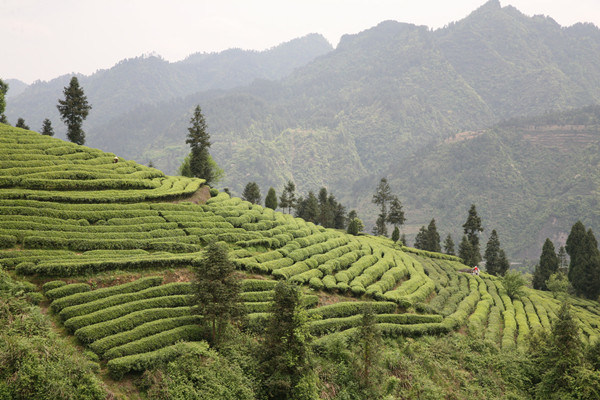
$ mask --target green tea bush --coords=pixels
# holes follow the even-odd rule
[[[181,326],[132,341],[119,346],[114,347],[104,353],[104,358],[109,360],[134,354],[145,353],[160,349],[171,345],[181,341],[198,341],[202,339],[206,329],[197,324]]]
[[[77,283],[73,284],[70,284],[58,287],[54,289],[48,290],[45,294],[49,299],[54,300],[67,296],[77,293],[90,291],[91,289],[89,285],[84,283]]]
[[[153,308],[162,307],[169,308],[187,306],[190,300],[189,295],[173,295],[171,296],[155,297],[131,302],[114,306],[94,312],[90,314],[83,315],[72,318],[65,321],[64,325],[70,332],[74,332],[86,326],[114,319],[133,312]]]
[[[59,280],[53,280],[55,281],[50,281],[46,283],[42,286],[42,290],[44,294],[45,293],[50,290],[58,288],[66,285],[67,284],[65,281]]]
[[[54,312],[61,312],[64,308],[76,306],[86,303],[112,296],[118,294],[137,292],[162,283],[162,277],[158,276],[153,276],[151,277],[144,277],[132,282],[100,289],[87,292],[74,294],[69,296],[63,297],[52,302],[51,306]],[[54,281],[58,283],[63,281]]]
[[[119,333],[132,330],[146,323],[158,320],[170,318],[175,318],[192,315],[190,306],[182,306],[180,307],[164,307],[145,309],[127,314],[120,317],[103,322],[89,325],[81,328],[75,331],[75,336],[83,343],[91,343]]]

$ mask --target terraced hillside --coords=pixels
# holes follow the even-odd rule
[[[521,296],[511,300],[498,278],[484,274],[480,278],[459,272],[464,267],[456,257],[395,246],[390,240],[368,236],[353,236],[234,198],[213,189],[206,203],[180,202],[202,189],[203,180],[164,176],[160,171],[123,160],[113,164],[114,155],[0,124],[0,249],[0,264],[12,274],[37,282],[65,329],[106,362],[110,374],[117,379],[130,372],[140,371],[189,351],[206,349],[198,317],[190,313],[189,267],[201,260],[204,245],[212,241],[224,241],[230,246],[230,255],[243,277],[243,296],[248,314],[244,329],[257,333],[264,327],[276,280],[288,280],[304,286],[304,303],[314,317],[310,323],[316,349],[340,337],[352,339],[356,334],[365,305],[370,304],[382,334],[392,337],[436,335],[457,331],[494,342],[505,349],[524,350],[529,331],[548,329],[561,304],[547,293],[528,289]],[[582,330],[582,340],[595,343],[600,332],[600,306],[595,302],[574,299],[574,314]],[[179,279],[167,281],[166,275],[176,272]],[[125,284],[119,280],[120,275],[130,278]],[[107,275],[118,284],[107,284]]]

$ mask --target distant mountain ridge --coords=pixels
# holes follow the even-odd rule
[[[89,144],[141,162],[153,164],[167,173],[174,173],[189,150],[184,143],[192,110],[199,103],[208,122],[213,145],[210,151],[227,176],[221,184],[240,194],[246,182],[256,181],[264,192],[271,185],[279,191],[288,179],[294,180],[301,194],[325,185],[344,205],[359,209],[369,224],[376,212],[369,199],[378,178],[387,175],[405,204],[409,223],[419,227],[435,217],[442,229],[454,228],[472,202],[485,209],[492,185],[483,186],[485,190],[468,189],[484,170],[451,152],[461,147],[482,142],[508,146],[506,140],[522,141],[521,136],[486,133],[445,150],[442,158],[455,169],[428,157],[439,151],[438,144],[464,131],[482,132],[502,120],[582,107],[600,102],[600,30],[592,24],[577,24],[565,29],[548,17],[527,17],[511,6],[501,7],[499,1],[491,0],[462,20],[437,30],[389,20],[360,33],[343,36],[336,50],[323,51],[311,61],[284,76],[254,80],[233,88],[216,88],[184,94],[168,94],[175,85],[160,75],[161,60],[147,72],[164,88],[144,96],[149,102],[129,101],[127,108],[91,116],[87,130]],[[547,202],[527,203],[529,193],[514,192],[537,182],[533,176],[519,178],[508,159],[498,156],[497,164],[503,168],[488,172],[494,176],[503,172],[509,175],[499,181],[513,183],[498,187],[509,203],[519,207],[518,217],[535,214],[541,219],[528,229],[541,226],[547,219],[531,210],[546,207]],[[511,256],[537,253],[534,241],[524,240],[512,230],[506,241]],[[422,188],[419,178],[427,168],[458,171],[463,181],[439,172],[444,181],[430,181],[432,187]],[[489,228],[497,227],[503,241],[504,214],[484,214]],[[583,218],[590,208],[577,206],[565,212],[563,225],[572,219]],[[543,193],[553,201],[564,202],[567,210],[571,188],[565,186],[563,198],[551,191]],[[107,110],[117,100],[128,96],[113,90],[106,94]],[[206,62],[207,55],[192,56],[181,65]],[[14,100],[8,103],[7,115],[16,117]],[[454,194],[433,184],[454,185]],[[480,163],[487,162],[482,154],[475,154]],[[438,193],[451,197],[452,207],[445,198]],[[47,112],[56,105],[53,98]],[[226,56],[236,58],[236,50]]]

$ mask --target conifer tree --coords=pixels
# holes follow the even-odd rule
[[[381,179],[372,198],[372,202],[380,207],[380,212],[376,221],[376,224],[373,231],[375,235],[387,236],[387,228],[386,223],[388,219],[388,204],[393,198],[391,192],[391,190],[386,178],[381,178]]]
[[[440,237],[436,227],[435,219],[432,219],[427,227],[426,242],[425,250],[435,252],[441,252]]]
[[[245,187],[243,192],[242,195],[243,200],[247,201],[253,204],[260,204],[261,200],[260,188],[256,182],[249,182]]]
[[[274,188],[270,187],[268,191],[267,195],[265,199],[265,207],[269,208],[273,210],[276,210],[278,206],[277,196]]]
[[[534,289],[543,290],[549,290],[546,283],[552,274],[556,273],[558,270],[558,259],[556,255],[554,246],[548,237],[543,244],[542,251],[538,265],[536,266],[532,282]]]
[[[387,216],[387,222],[391,224],[396,228],[403,225],[406,221],[404,213],[402,207],[402,205],[397,196],[392,196],[389,212]]]
[[[347,232],[348,233],[356,236],[357,235],[364,230],[364,225],[362,221],[358,218],[354,218],[348,223]]]
[[[43,135],[50,136],[54,136],[54,130],[52,126],[51,121],[47,118],[43,121],[43,125],[41,130],[41,134]]]
[[[579,220],[572,228],[567,240],[566,246],[566,250],[570,258],[568,277],[576,293],[590,299],[597,299],[600,292],[600,252],[597,246],[597,242],[591,229],[586,232],[585,227]]]
[[[476,208],[473,203],[469,209],[467,221],[463,225],[464,233],[467,237],[470,243],[470,254],[466,255],[466,259],[461,256],[464,260],[466,264],[472,267],[478,265],[481,260],[481,258],[478,233],[483,231],[480,218],[477,214]]]
[[[455,245],[450,234],[448,234],[444,242],[444,252],[449,255],[455,255]]]
[[[306,198],[299,197],[296,203],[296,211],[295,216],[303,219],[309,222],[317,223],[318,218],[320,213],[319,202],[313,191],[309,191],[309,192]]]
[[[478,264],[473,265],[469,264],[471,263],[472,252],[473,254],[472,246],[468,239],[466,235],[463,235],[461,242],[459,243],[458,252],[458,256],[462,259],[464,264],[473,267]]]
[[[486,260],[486,272],[493,275],[499,275],[498,267],[500,244],[498,236],[496,230],[492,230],[490,237],[487,243],[486,248],[484,255],[484,259]]]
[[[391,238],[393,242],[398,242],[399,238],[400,240],[400,235],[399,228],[396,226],[394,229],[393,233]]]
[[[64,100],[59,99],[57,107],[61,116],[61,120],[67,125],[67,138],[72,142],[81,145],[85,144],[85,133],[82,128],[82,123],[87,118],[89,111],[93,108],[88,103],[87,98],[84,94],[83,88],[80,87],[77,77],[73,76],[71,79],[69,86],[64,88]]]
[[[190,120],[190,127],[188,127],[188,133],[186,143],[190,145],[191,150],[190,154],[189,165],[190,171],[193,177],[205,179],[207,184],[211,184],[214,180],[213,171],[209,161],[210,155],[208,150],[211,144],[206,122],[199,105],[197,105]]]
[[[559,270],[563,272],[566,276],[568,268],[568,264],[567,255],[566,251],[565,246],[560,246],[557,255],[558,264]]]
[[[304,398],[311,399],[316,398],[316,382],[311,379],[311,363],[312,355],[310,345],[311,337],[308,326],[308,316],[301,304],[301,292],[297,286],[287,281],[280,281],[275,287],[272,307],[260,353],[260,368],[265,398],[283,400]]]
[[[224,333],[227,323],[237,320],[243,313],[243,304],[240,299],[241,286],[238,278],[234,275],[235,269],[233,263],[229,260],[227,247],[220,243],[211,243],[206,247],[204,256],[198,265],[193,267],[194,277],[192,284],[193,289],[192,304],[193,312],[203,316],[203,322],[209,327],[211,334],[211,344],[216,347],[222,342]]]
[[[419,231],[415,237],[414,246],[414,248],[418,249],[425,250],[427,245],[428,235],[427,228],[426,230],[425,226],[421,226],[420,230]]]
[[[28,130],[30,129],[28,125],[26,125],[25,121],[23,118],[19,117],[15,126],[15,127],[23,129]]]
[[[498,261],[498,274],[499,276],[503,276],[509,271],[510,265],[510,263],[506,256],[505,252],[502,248],[499,250]]]
[[[296,188],[293,181],[289,180],[285,186],[280,197],[279,202],[280,207],[284,210],[287,208],[289,213],[291,213],[291,209],[296,207],[296,196],[295,192]]]

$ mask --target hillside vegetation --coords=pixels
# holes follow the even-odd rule
[[[499,278],[489,275],[473,276],[459,271],[465,267],[456,257],[398,246],[387,239],[368,236],[353,236],[249,203],[213,189],[206,203],[183,202],[201,187],[203,180],[165,176],[157,170],[123,160],[113,163],[114,155],[0,124],[0,248],[0,265],[22,288],[13,290],[27,301],[49,305],[48,313],[89,352],[85,354],[107,372],[103,386],[86,374],[96,393],[101,390],[119,391],[110,383],[166,364],[177,369],[177,358],[197,355],[221,364],[241,383],[235,388],[253,387],[237,370],[204,343],[206,333],[190,310],[191,289],[189,268],[202,259],[204,245],[215,240],[228,243],[229,254],[242,276],[242,297],[247,314],[242,330],[251,336],[263,333],[277,279],[304,285],[303,305],[308,309],[310,333],[314,336],[313,347],[323,358],[319,372],[323,398],[339,398],[350,389],[340,383],[341,375],[328,375],[328,368],[340,369],[346,349],[356,339],[365,307],[368,303],[375,314],[375,325],[389,342],[386,393],[397,398],[435,398],[441,393],[454,394],[455,398],[501,398],[507,393],[523,394],[527,389],[499,374],[502,385],[487,385],[479,390],[477,367],[465,359],[457,363],[465,376],[454,383],[446,368],[458,362],[450,355],[464,344],[462,335],[484,343],[485,353],[477,356],[482,363],[503,357],[522,357],[528,348],[530,332],[549,331],[561,305],[550,293],[529,289],[511,299]],[[600,305],[593,301],[573,299],[573,316],[580,329],[580,339],[588,345],[598,340]],[[432,356],[436,345],[445,364],[414,367],[427,368],[440,374],[435,380],[416,380],[399,373],[409,362],[391,354],[402,349],[419,353],[414,360]],[[0,367],[0,377],[5,380],[11,373],[35,375],[11,364],[12,371]],[[18,387],[2,382],[0,390],[16,395]],[[86,367],[81,373],[89,374],[95,367]],[[21,337],[18,329],[10,335]],[[10,352],[0,344],[0,352]],[[338,367],[328,364],[337,359]]]

